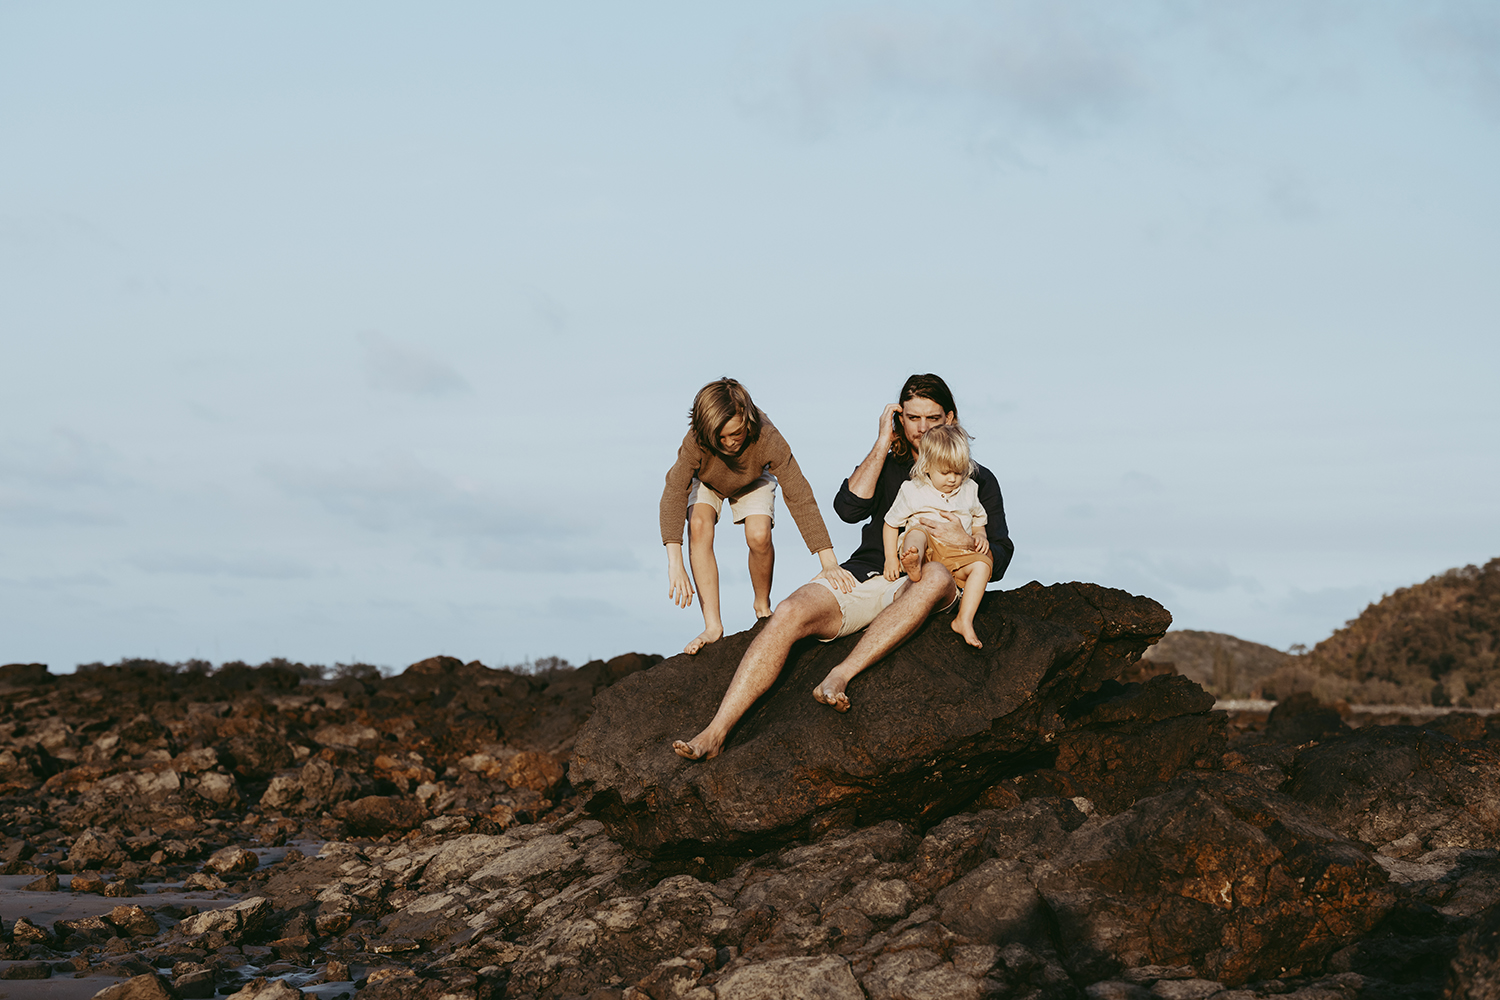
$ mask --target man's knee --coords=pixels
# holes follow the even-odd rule
[[[771,624],[791,628],[811,634],[810,630],[821,624],[829,615],[838,613],[838,601],[827,588],[814,582],[803,586],[777,604],[773,612]]]
[[[929,565],[920,581],[909,582],[903,590],[903,596],[926,603],[931,607],[935,607],[946,599],[950,600],[956,593],[956,584],[952,575],[943,564],[933,562]]]

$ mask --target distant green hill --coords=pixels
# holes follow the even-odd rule
[[[1479,568],[1472,565],[1448,571],[1385,596],[1303,656],[1295,657],[1263,685],[1268,696],[1286,696],[1297,690],[1311,690],[1326,701],[1338,698],[1356,704],[1424,704],[1500,708],[1500,557]]]

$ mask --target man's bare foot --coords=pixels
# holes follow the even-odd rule
[[[705,646],[722,638],[723,632],[722,626],[715,628],[708,627],[684,647],[683,652],[689,655],[693,655],[697,653]]]
[[[850,703],[841,684],[836,690],[830,680],[827,679],[815,688],[813,694],[816,701],[833,707],[841,713],[849,711]]]
[[[701,733],[691,742],[678,740],[673,742],[672,748],[681,757],[692,760],[706,760],[717,756],[721,749],[721,743],[709,739],[705,733]]]
[[[964,637],[967,643],[976,648],[982,648],[982,644],[974,630],[972,621],[966,621],[956,618],[951,625],[952,629],[959,634]]]
[[[910,546],[902,553],[900,561],[907,575],[912,582],[921,582],[923,566],[922,552],[917,546]]]

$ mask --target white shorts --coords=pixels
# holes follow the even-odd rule
[[[895,581],[886,580],[883,575],[877,574],[860,583],[850,593],[842,593],[833,584],[819,576],[812,581],[828,588],[838,602],[842,617],[842,625],[837,635],[819,641],[828,642],[863,629],[869,625],[879,613],[893,602],[897,594],[909,581],[904,574]]]
[[[865,628],[886,608],[890,606],[910,580],[904,574],[894,581],[889,581],[881,574],[877,574],[861,582],[850,593],[842,593],[827,580],[819,577],[811,581],[822,585],[830,591],[838,602],[842,618],[841,628],[834,637],[819,639],[823,642],[829,642]],[[950,608],[959,600],[956,594],[954,598],[945,608],[935,609],[933,613]]]
[[[770,517],[774,526],[775,492],[779,482],[771,472],[765,472],[741,495],[728,499],[733,524],[742,524],[750,515],[764,515]],[[725,498],[694,476],[691,482],[687,497],[687,506],[690,512],[694,503],[713,507],[716,523]]]

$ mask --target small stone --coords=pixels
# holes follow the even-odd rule
[[[12,939],[19,944],[46,944],[52,942],[53,934],[49,931],[35,924],[27,918],[23,916],[17,918],[11,929]]]
[[[83,873],[74,876],[70,881],[69,890],[75,893],[103,893],[106,886],[105,880],[96,873]]]
[[[1223,991],[1223,984],[1213,981],[1198,979],[1164,980],[1157,982],[1151,989],[1151,994],[1164,1000],[1205,1000]]]
[[[105,885],[101,894],[107,897],[114,898],[131,897],[141,895],[140,887],[127,880],[118,880]]]
[[[37,980],[50,978],[52,970],[48,963],[39,961],[24,961],[13,963],[3,970],[0,970],[0,979],[9,980]]]
[[[115,906],[104,919],[125,934],[133,936],[153,936],[161,929],[154,916],[138,906],[132,905]]]
[[[1120,980],[1109,980],[1092,984],[1085,988],[1085,992],[1089,1000],[1151,1000],[1153,995],[1151,991],[1142,986]]]
[[[23,891],[48,892],[55,892],[59,890],[59,878],[55,872],[50,872],[40,878],[21,887]]]
[[[218,874],[251,871],[259,866],[258,856],[252,851],[240,846],[230,846],[217,851],[204,864],[205,870]]]
[[[146,973],[107,987],[94,994],[93,1000],[173,1000],[169,984],[160,976],[154,973]]]

